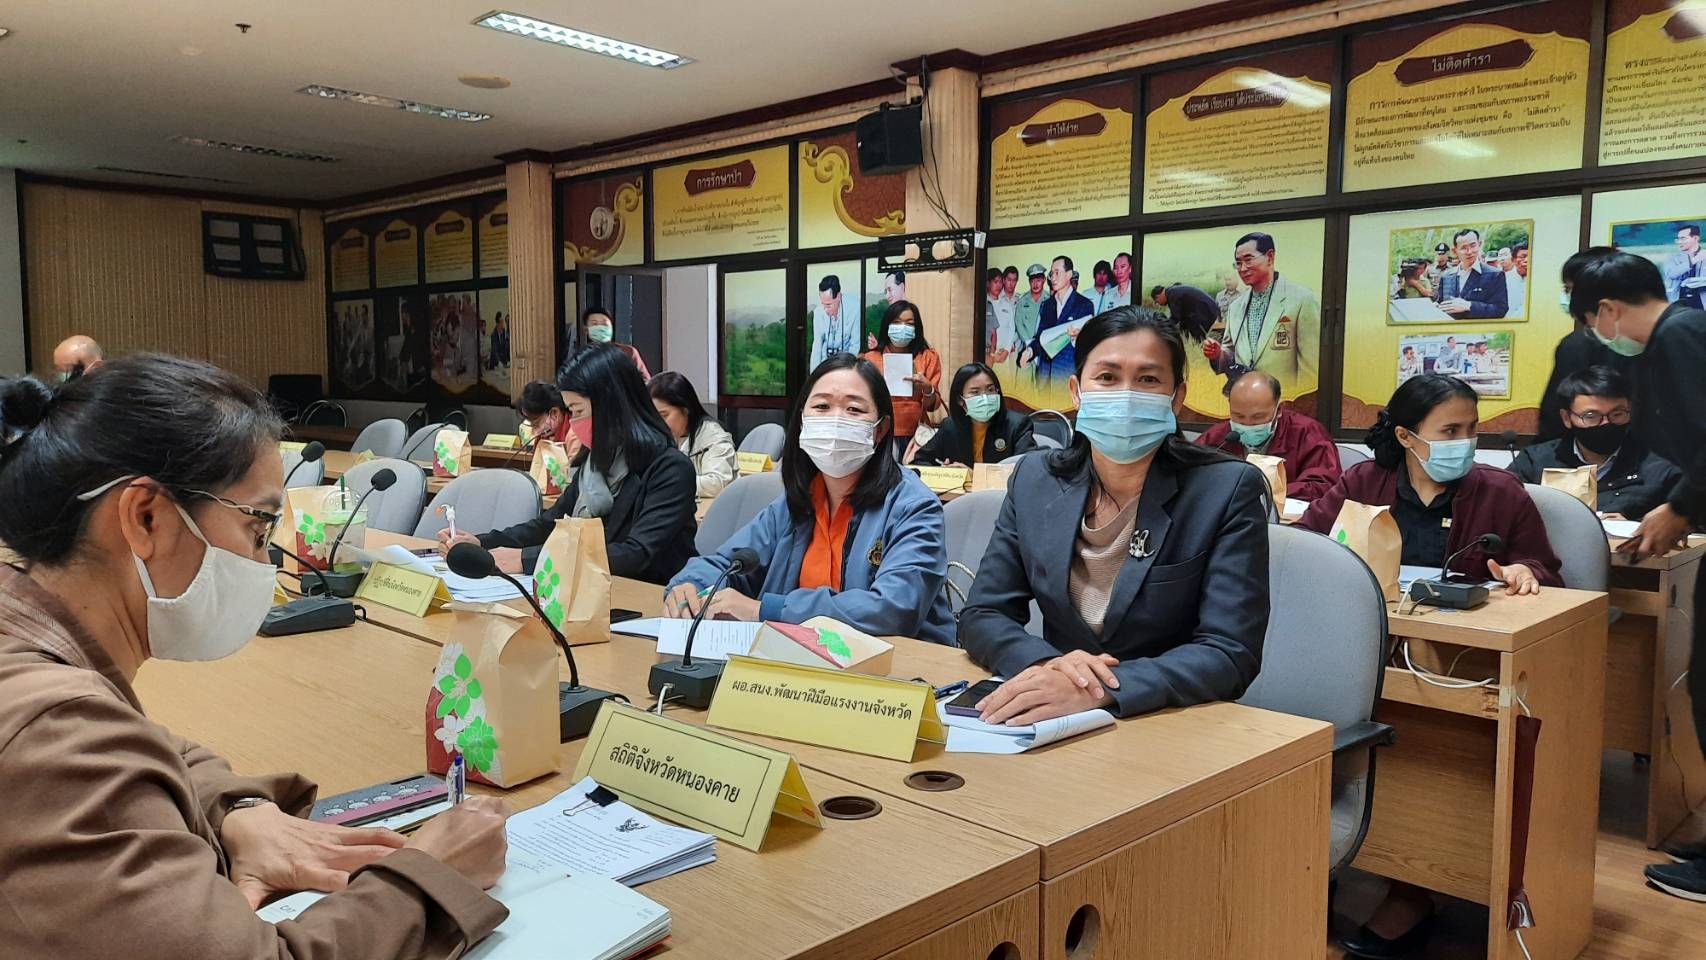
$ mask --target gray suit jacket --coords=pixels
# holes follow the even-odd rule
[[[1017,468],[959,624],[959,642],[978,664],[1008,678],[1035,664],[1074,649],[1117,656],[1118,690],[1110,690],[1119,716],[1240,697],[1259,671],[1269,609],[1266,485],[1259,471],[1244,462],[1202,451],[1175,452],[1185,441],[1169,439],[1151,466],[1138,509],[1133,542],[1146,530],[1147,556],[1128,555],[1115,580],[1100,639],[1091,632],[1069,598],[1068,581],[1080,520],[1091,487],[1088,462],[1075,476],[1057,477],[1047,470],[1045,453],[1028,454]],[[1025,631],[1033,598],[1043,614],[1044,639]]]

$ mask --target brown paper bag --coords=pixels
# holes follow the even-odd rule
[[[364,546],[366,508],[356,517],[327,512],[328,499],[339,489],[334,485],[290,488],[286,492],[286,516],[280,526],[281,531],[291,531],[286,537],[276,539],[315,569],[326,570],[331,548],[347,525],[351,528],[344,537],[344,548],[340,551],[345,567],[351,564],[349,548]]]
[[[455,477],[465,475],[471,467],[472,444],[467,432],[449,427],[440,430],[434,439],[433,475],[439,477]]]
[[[491,604],[478,611],[455,612],[450,641],[443,648],[428,691],[425,708],[427,769],[434,774],[447,773],[454,753],[462,754],[467,780],[507,788],[555,771],[559,749],[557,646],[546,628],[536,618],[501,604]]]
[[[1542,471],[1542,486],[1561,490],[1575,497],[1594,511],[1598,511],[1598,492],[1596,468],[1590,464],[1575,468],[1547,468]]]
[[[1287,480],[1284,460],[1279,457],[1257,454],[1247,454],[1246,460],[1261,471],[1268,484],[1276,509],[1283,510],[1286,498]]]
[[[537,559],[534,572],[535,595],[546,615],[572,646],[608,642],[610,638],[610,575],[602,521],[596,518],[565,517],[558,520]]]
[[[980,463],[973,465],[970,486],[970,491],[991,490],[1007,490],[1011,477],[1017,464]]]
[[[1387,506],[1372,506],[1347,499],[1343,504],[1330,533],[1334,540],[1355,552],[1373,572],[1388,602],[1399,598],[1399,573],[1402,551],[1401,533]]]
[[[534,449],[530,473],[544,496],[554,498],[560,495],[570,482],[570,461],[561,442],[541,440]]]

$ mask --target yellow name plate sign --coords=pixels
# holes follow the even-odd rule
[[[357,597],[417,616],[425,616],[435,605],[449,602],[452,598],[443,580],[434,575],[382,562],[374,562],[356,592]]]
[[[607,700],[601,707],[572,777],[577,781],[588,774],[630,804],[682,825],[708,832],[753,851],[759,851],[773,812],[821,828],[822,821],[793,756]]]
[[[509,434],[486,434],[483,445],[488,448],[501,449],[517,449],[521,443],[520,435]]]
[[[740,475],[748,475],[770,471],[774,465],[769,455],[759,452],[737,452],[737,464]]]
[[[945,742],[946,732],[936,712],[932,687],[925,684],[733,655],[729,657],[706,719],[714,726],[910,762],[918,740]]]
[[[999,464],[981,463],[973,466],[970,487],[971,491],[988,490],[1006,490],[1016,464]]]
[[[954,491],[962,491],[966,489],[970,476],[970,471],[963,467],[920,466],[914,468],[929,489],[939,494]]]

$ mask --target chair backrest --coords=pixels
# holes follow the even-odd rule
[[[1245,704],[1330,722],[1340,729],[1371,718],[1378,697],[1388,651],[1387,610],[1382,589],[1358,555],[1329,538],[1300,527],[1270,524],[1270,610],[1260,674],[1239,701]]]
[[[1544,527],[1554,553],[1562,559],[1561,575],[1566,588],[1602,591],[1607,589],[1609,573],[1609,545],[1602,522],[1596,512],[1575,497],[1563,491],[1534,484],[1525,484],[1525,488],[1541,514]]]
[[[400,419],[391,418],[376,421],[363,428],[356,438],[350,450],[355,454],[370,450],[376,458],[393,458],[398,456],[405,442],[406,428]]]
[[[409,435],[398,454],[401,459],[409,460],[422,459],[432,460],[434,436],[447,425],[438,421],[424,425]]]
[[[319,400],[308,406],[301,415],[300,422],[305,425],[332,426],[347,426],[347,413],[342,405],[330,400]]]
[[[713,553],[768,505],[783,495],[782,477],[779,469],[736,478],[713,499],[698,527],[695,538],[695,548],[701,555]]]
[[[1034,439],[1039,447],[1063,448],[1070,442],[1072,429],[1057,411],[1036,411],[1029,417],[1032,427]]]
[[[411,462],[392,457],[375,459],[351,467],[343,476],[344,482],[357,497],[371,489],[371,477],[381,469],[391,469],[397,478],[389,489],[372,492],[365,503],[369,528],[400,534],[413,534],[421,517],[422,506],[426,498],[426,476],[422,468]]]
[[[1342,470],[1347,470],[1356,465],[1371,459],[1368,453],[1353,445],[1338,442],[1336,446]]]
[[[946,580],[957,588],[961,601],[968,594],[992,535],[994,526],[1007,495],[1007,490],[979,490],[958,496],[944,504],[945,545],[949,567]],[[950,601],[957,595],[950,589]],[[958,569],[955,565],[963,566],[965,570]]]
[[[770,423],[762,423],[752,428],[742,440],[738,448],[739,452],[764,453],[774,461],[781,457],[785,443],[785,430],[780,424]]]
[[[294,450],[284,450],[282,456],[284,474],[289,478],[287,486],[291,488],[317,486],[323,482],[325,464],[322,458],[296,469],[301,460],[301,454]]]
[[[528,473],[509,469],[477,469],[453,480],[436,495],[427,506],[413,532],[416,537],[433,538],[447,525],[446,518],[437,510],[448,503],[455,507],[459,530],[471,533],[481,533],[510,526],[536,518],[542,512],[541,495],[536,483]]]

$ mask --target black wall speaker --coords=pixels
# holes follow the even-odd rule
[[[876,112],[859,118],[856,125],[857,149],[860,173],[869,175],[899,172],[921,164],[923,159],[921,131],[922,105],[917,102],[898,106],[886,104]]]

